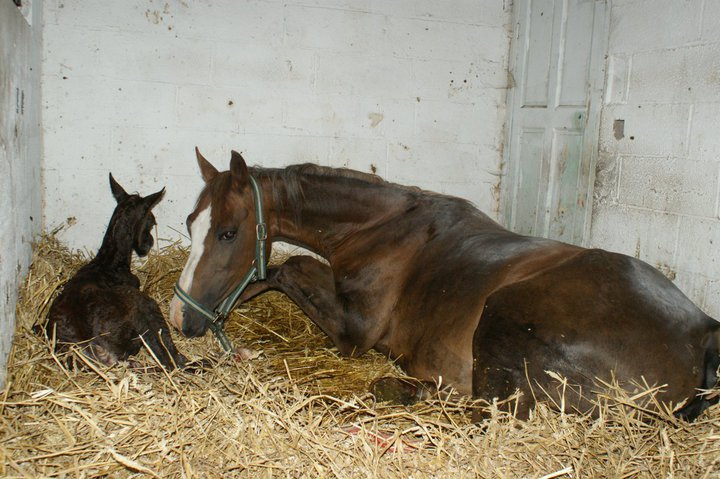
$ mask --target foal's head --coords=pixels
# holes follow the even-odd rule
[[[255,258],[256,224],[255,206],[248,167],[239,153],[232,151],[229,171],[218,172],[196,149],[196,155],[205,186],[198,199],[194,211],[187,217],[186,225],[191,237],[191,251],[177,285],[205,309],[213,311],[218,305],[238,284],[251,267]],[[170,322],[187,336],[202,336],[209,327],[205,317],[183,303],[175,296],[171,302]]]
[[[152,229],[157,223],[151,210],[162,198],[165,192],[164,188],[156,193],[143,197],[137,194],[128,194],[110,173],[109,177],[112,194],[117,202],[116,207],[109,225],[106,240],[113,240],[118,241],[122,238],[132,238],[131,248],[140,256],[146,256],[154,244]]]

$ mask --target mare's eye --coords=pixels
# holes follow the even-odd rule
[[[236,236],[237,231],[235,230],[229,230],[221,233],[220,232],[219,239],[220,241],[224,241],[229,242],[227,241],[232,241]]]

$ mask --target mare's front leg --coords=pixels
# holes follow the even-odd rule
[[[314,322],[327,334],[343,355],[359,356],[374,346],[381,335],[376,320],[367,317],[366,311],[359,310],[357,298],[344,297],[336,292],[335,279],[332,269],[327,265],[310,256],[293,256],[278,268],[268,280],[270,288],[281,291],[291,298],[303,311]]]

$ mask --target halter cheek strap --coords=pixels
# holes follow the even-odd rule
[[[258,182],[254,177],[250,176],[250,181],[255,204],[256,229],[256,239],[255,258],[249,270],[235,288],[212,310],[201,304],[191,297],[187,292],[183,290],[178,282],[174,287],[174,293],[183,303],[202,315],[206,320],[208,328],[212,330],[226,354],[233,351],[232,343],[224,331],[224,323],[241,295],[250,283],[266,279],[267,269],[266,252],[267,226],[264,220],[262,204],[262,197]]]

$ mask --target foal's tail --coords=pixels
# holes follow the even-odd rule
[[[720,390],[715,388],[720,387],[718,380],[718,370],[720,367],[720,322],[708,317],[708,320],[712,322],[705,340],[704,348],[705,352],[704,357],[704,377],[703,382],[700,387],[701,390],[698,395],[683,408],[676,413],[676,415],[685,419],[691,421],[698,417],[704,410],[716,403],[720,400]]]

